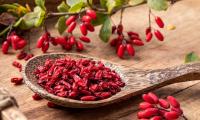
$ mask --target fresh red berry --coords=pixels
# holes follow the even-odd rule
[[[179,108],[180,107],[180,103],[172,96],[168,96],[167,99],[170,104],[171,105],[176,108]]]
[[[145,32],[146,34],[146,35],[151,32],[151,27],[147,27]]]
[[[85,24],[86,23],[81,23],[80,26],[80,30],[82,34],[82,35],[86,36],[87,34],[87,28]]]
[[[41,36],[40,37],[37,42],[37,48],[41,48],[42,47],[45,40],[44,36],[43,35]]]
[[[159,30],[155,30],[154,33],[154,34],[159,41],[163,41],[164,40],[164,36],[162,34]]]
[[[11,38],[12,47],[14,50],[18,50],[18,42],[20,41],[20,37],[16,35],[12,35]]]
[[[91,32],[94,32],[95,30],[94,26],[90,23],[86,23],[87,29],[88,30]]]
[[[93,10],[90,9],[86,11],[86,14],[92,18],[92,19],[96,19],[97,15],[96,17],[96,12]]]
[[[163,120],[161,116],[155,116],[150,119],[151,120]]]
[[[72,22],[68,27],[67,31],[68,33],[72,33],[76,26],[76,22]]]
[[[164,23],[160,17],[156,16],[155,19],[156,22],[159,27],[162,28],[164,27]]]
[[[150,104],[154,104],[155,103],[153,98],[151,97],[147,94],[143,94],[142,97],[144,101],[150,103]]]
[[[82,18],[83,23],[84,22],[86,22],[90,23],[91,21],[91,17],[87,15],[84,15]]]
[[[88,42],[89,44],[90,40],[89,38],[85,36],[80,36],[82,37],[78,38],[84,42]]]
[[[122,34],[123,29],[123,25],[121,24],[119,24],[117,28],[117,34],[120,35]]]
[[[153,108],[154,106],[148,102],[143,102],[139,104],[139,106],[140,110],[144,110],[148,108]]]
[[[42,45],[42,49],[43,53],[46,53],[49,48],[49,42],[44,42],[43,47]]]
[[[67,42],[66,37],[56,37],[55,40],[56,43],[64,46],[65,44],[66,46]]]
[[[122,43],[118,48],[117,53],[118,57],[123,58],[124,53],[125,51],[125,47]]]
[[[144,44],[141,40],[137,39],[133,39],[135,40],[132,40],[133,44],[139,46],[143,46]]]
[[[84,45],[80,42],[76,42],[76,47],[77,51],[82,51],[84,49]]]
[[[114,34],[117,28],[115,25],[113,26],[112,27],[112,34]]]
[[[127,44],[126,47],[126,49],[128,53],[130,56],[134,56],[135,55],[135,51],[132,45],[131,44]]]
[[[9,42],[8,41],[4,41],[2,45],[2,52],[3,54],[7,54],[8,52],[9,46]]]
[[[166,120],[174,120],[179,118],[179,114],[178,113],[174,111],[169,111],[171,112],[166,112],[164,115],[164,116]]]
[[[167,101],[163,99],[159,99],[159,105],[163,108],[167,109],[171,106],[170,105]]]
[[[146,36],[146,42],[150,42],[152,40],[152,36],[153,36],[151,32],[149,32]]]
[[[153,102],[157,104],[158,102],[158,98],[154,93],[150,92],[147,94],[155,101]]]
[[[76,42],[75,37],[74,36],[70,36],[69,39],[69,44],[73,46]]]
[[[24,48],[27,43],[26,40],[22,39],[19,41],[18,41],[17,45],[18,49],[20,49]]]
[[[139,37],[139,34],[135,32],[130,31],[126,33],[130,36],[135,36]]]
[[[76,16],[73,15],[69,17],[66,21],[66,26],[68,26],[73,22],[76,20]]]

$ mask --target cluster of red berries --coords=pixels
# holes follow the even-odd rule
[[[169,96],[168,95],[167,100],[163,99],[157,97],[154,93],[151,92],[147,94],[143,94],[142,99],[143,97],[144,102],[140,103],[139,106],[140,112],[138,112],[138,119],[143,120],[175,120],[182,116],[183,112],[181,108],[180,109],[180,104],[173,96]]]
[[[23,78],[21,77],[14,77],[12,78],[11,79],[11,83],[14,83],[15,85],[19,85],[23,83]],[[19,70],[20,73],[22,69],[22,64],[16,61],[13,61],[12,65]]]
[[[125,53],[126,50],[127,52],[130,56],[134,56],[135,54],[135,50],[133,46],[135,45],[138,46],[143,46],[144,44],[140,37],[138,33],[131,31],[127,32],[127,36],[126,37],[123,33],[123,26],[124,25],[120,24],[117,26],[113,26],[112,29],[112,34],[113,34],[117,33],[117,37],[111,40],[110,44],[111,46],[116,48],[116,52],[118,56],[118,57],[123,58],[123,57]]]
[[[10,35],[9,34],[6,40],[6,41],[3,42],[2,47],[2,52],[3,54],[7,54],[10,46],[13,46],[11,47],[15,50],[23,49],[25,46],[27,42],[26,41],[26,40],[19,36],[14,32],[13,31]]]
[[[79,51],[80,51],[84,50],[84,46],[82,42],[81,41],[88,43],[91,41],[90,38],[87,37],[88,31],[93,32],[95,31],[94,27],[91,23],[91,21],[96,19],[96,12],[92,10],[87,10],[86,13],[86,15],[83,15],[81,21],[79,21],[79,16],[77,15],[73,15],[69,17],[66,21],[66,26],[68,27],[66,33],[67,31],[68,35],[63,37],[55,37],[55,38],[51,36],[49,32],[44,33],[38,40],[37,43],[37,48],[41,48],[44,53],[48,50],[49,46],[49,42],[50,43],[55,46],[59,44],[63,49],[68,50],[70,50],[74,47],[72,46],[76,46],[76,50]],[[81,22],[79,26],[82,34],[79,38],[80,41],[77,40],[73,34],[73,32],[77,25],[77,22]]]
[[[152,27],[151,26],[147,28],[146,31],[146,42],[150,42],[151,41],[153,36],[152,31]],[[164,40],[164,36],[163,35],[159,30],[155,29],[154,30],[154,34],[156,38],[160,41],[163,41]],[[164,28],[164,23],[160,17],[156,16],[155,17],[155,21],[159,28]]]

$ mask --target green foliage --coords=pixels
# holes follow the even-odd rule
[[[195,53],[193,52],[188,53],[185,57],[185,63],[193,62],[198,61],[200,60],[199,56]]]
[[[29,29],[33,27],[37,27],[41,26],[41,25],[43,22],[45,18],[46,13],[45,12],[43,9],[38,6],[36,7],[35,7],[33,12],[30,12],[23,16],[21,22],[20,21],[19,27],[22,29]]]
[[[85,5],[84,2],[80,2],[76,4],[75,4],[72,6],[71,7],[69,10],[70,13],[74,13],[82,11],[81,10],[84,6]]]
[[[82,0],[66,0],[67,5],[71,6],[71,7],[81,2],[85,2]]]
[[[106,19],[103,24],[100,30],[99,37],[100,37],[102,41],[107,42],[108,42],[110,37],[112,33],[112,26],[111,22],[110,17],[106,17]]]
[[[97,26],[103,24],[108,17],[108,15],[104,14],[97,13],[97,19],[93,20],[92,21],[92,25]]]
[[[58,7],[57,5],[57,10],[60,12],[67,12],[69,8],[69,7],[63,0],[62,2]]]
[[[162,11],[162,10],[166,10],[168,7],[168,1],[166,0],[147,0],[147,3],[149,7],[155,10]]]
[[[35,0],[35,4],[40,7],[45,11],[46,11],[45,2],[45,0]]]
[[[55,26],[58,30],[59,34],[62,35],[66,29],[67,27],[65,23],[65,22],[68,17],[69,16],[63,16],[59,17],[59,18]]]
[[[138,5],[146,1],[144,0],[129,0],[129,4],[132,5]]]

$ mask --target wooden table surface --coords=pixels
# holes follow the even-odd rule
[[[113,49],[109,45],[99,40],[98,36],[98,32],[88,35],[93,39],[92,43],[86,46],[87,50],[81,53],[109,60],[114,62],[132,67],[143,69],[151,69],[164,68],[177,65],[184,63],[184,57],[188,52],[194,51],[200,55],[200,2],[199,0],[182,0],[169,8],[166,12],[153,12],[156,14],[161,16],[164,20],[166,24],[172,24],[176,25],[177,29],[173,31],[164,30],[166,38],[164,42],[157,42],[154,38],[153,42],[147,44],[143,47],[137,48],[136,55],[134,58],[130,58],[123,60],[119,59],[115,54]],[[74,109],[70,108],[62,109],[53,109],[46,106],[47,100],[36,101],[32,100],[33,92],[24,85],[16,86],[10,83],[10,78],[16,76],[20,76],[20,74],[11,64],[16,58],[15,51],[8,55],[3,55],[0,51],[0,87],[6,87],[16,98],[19,104],[21,110],[30,120],[64,120],[137,120],[138,104],[141,100],[140,96],[131,98],[131,99],[115,104],[99,108],[91,109]],[[180,102],[184,111],[184,113],[189,120],[200,120],[200,81],[194,81],[192,82],[188,82],[175,84],[164,87],[155,91],[160,97],[164,97],[168,95],[174,95]],[[148,9],[146,5],[142,5],[134,8],[130,8],[125,11],[123,22],[127,31],[131,30],[140,32],[138,33],[144,34],[144,30],[147,25],[148,19]],[[41,50],[35,49],[35,42],[41,33],[41,30],[33,30],[30,34],[32,52],[36,55],[42,54]],[[55,21],[50,19],[48,26],[53,35],[57,35],[57,31],[53,28]],[[51,46],[49,52],[49,53],[56,52],[62,52],[61,48]],[[113,18],[116,23],[119,21],[119,14],[116,14]],[[95,30],[98,31],[99,27]]]

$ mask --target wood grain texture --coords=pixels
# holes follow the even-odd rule
[[[136,48],[136,57],[132,58],[128,58],[128,60],[120,60],[115,54],[114,50],[108,45],[99,40],[97,32],[88,36],[93,38],[92,44],[86,45],[87,50],[81,54],[97,57],[115,62],[119,64],[142,69],[156,69],[165,68],[182,64],[185,54],[191,51],[195,51],[199,55],[200,51],[199,45],[200,41],[200,22],[199,24],[200,16],[200,1],[196,0],[183,0],[170,7],[166,12],[156,12],[154,13],[162,17],[166,24],[172,24],[176,25],[177,29],[173,31],[168,31],[164,30],[166,38],[164,42],[160,43],[154,39],[151,43],[147,43],[144,47]],[[141,100],[140,96],[130,98],[130,99],[116,104],[94,109],[72,109],[68,108],[62,109],[53,109],[46,107],[46,100],[37,101],[33,101],[31,97],[33,92],[24,85],[14,87],[10,82],[10,77],[21,75],[11,65],[12,61],[16,59],[15,53],[13,50],[11,54],[4,56],[0,52],[0,86],[8,88],[17,99],[21,110],[22,110],[29,119],[34,120],[73,120],[121,120],[136,120],[137,106]],[[199,94],[199,87],[198,81],[193,82],[179,83],[170,85],[155,91],[160,97],[164,97],[173,94],[181,103],[187,117],[192,120],[198,120],[200,115],[199,104],[200,97]],[[137,31],[142,34],[144,33],[144,29],[147,25],[148,19],[147,20],[148,9],[145,5],[125,10],[124,18],[123,22],[127,31],[132,30]],[[32,42],[32,52],[38,55],[43,53],[39,50],[34,48],[37,37],[43,33],[39,30],[33,30],[30,35]],[[56,20],[50,20],[48,26],[53,36],[58,35],[57,31],[53,27]],[[62,48],[51,46],[49,52],[61,52]],[[112,19],[118,24],[120,15],[116,14]],[[97,26],[97,31],[100,29]],[[145,38],[143,34],[142,38]]]

